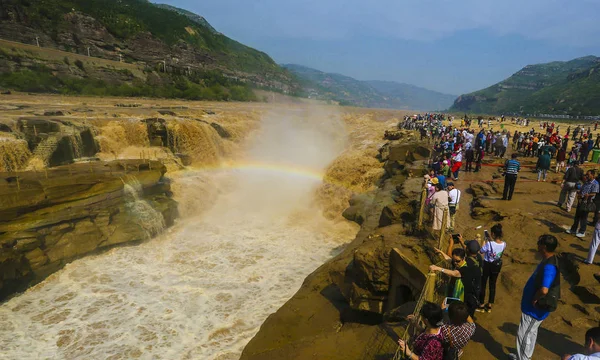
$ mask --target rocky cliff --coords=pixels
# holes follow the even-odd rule
[[[322,266],[307,278],[296,295],[274,314],[267,319],[259,332],[244,349],[241,359],[305,359],[309,358],[338,359],[374,358],[395,351],[394,341],[389,337],[380,335],[380,328],[372,325],[382,324],[386,319],[409,313],[420,293],[426,279],[427,267],[434,255],[433,244],[413,237],[416,208],[415,200],[419,196],[422,184],[420,177],[409,177],[413,173],[421,172],[423,161],[429,157],[429,150],[416,144],[410,143],[410,133],[399,132],[400,140],[391,141],[382,148],[380,158],[386,171],[386,178],[377,191],[356,196],[351,201],[350,206],[344,213],[345,217],[361,224],[361,228],[355,240],[340,254]]]
[[[57,167],[50,170],[0,174],[0,298],[42,279],[75,258],[117,245],[145,240],[159,233],[164,227],[172,225],[177,214],[177,204],[171,197],[169,182],[163,176],[167,169],[158,161],[122,160],[108,163],[98,162],[82,163]]]

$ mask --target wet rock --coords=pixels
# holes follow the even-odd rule
[[[169,116],[176,116],[178,115],[174,112],[169,110],[158,110],[158,113],[162,115]]]
[[[60,110],[57,110],[53,111],[46,111],[42,114],[45,116],[64,116],[69,114],[69,112]]]
[[[147,229],[142,226],[137,213],[130,210],[133,199],[124,189],[123,179],[139,184],[139,201],[145,201],[168,226],[172,225],[177,215],[177,204],[171,197],[169,182],[162,181],[166,168],[156,161],[142,163],[137,160],[123,160],[110,163],[81,163],[57,168],[47,172],[48,179],[33,172],[20,172],[21,190],[17,191],[15,181],[0,182],[0,280],[0,298],[35,280],[39,280],[57,270],[67,262],[106,247],[145,240],[160,230],[160,226]]]
[[[204,113],[207,115],[215,115],[216,113],[214,111],[210,110],[204,110]]]
[[[358,194],[353,196],[349,201],[350,208],[345,209],[342,215],[345,218],[350,221],[353,221],[360,225],[363,223],[366,218],[369,205],[373,202],[374,199],[372,195],[368,194]]]
[[[176,154],[175,154],[181,161],[184,166],[188,166],[192,165],[192,158],[191,156],[187,154],[178,153]]]
[[[36,248],[31,251],[25,254],[25,258],[26,258],[32,270],[34,271],[47,263],[49,260],[48,258],[40,248]]]
[[[153,146],[157,146],[164,147],[168,146],[168,130],[166,124],[166,120],[161,118],[150,118],[141,121],[147,124],[147,130],[150,143]]]
[[[226,138],[226,139],[231,137],[231,134],[224,128],[220,125],[214,122],[210,124],[217,132],[222,138]]]
[[[140,104],[129,104],[119,103],[114,105],[115,107],[132,108],[137,108],[143,106]]]
[[[387,140],[399,140],[401,137],[402,139],[402,135],[399,131],[387,130],[386,130],[384,134],[384,139]]]

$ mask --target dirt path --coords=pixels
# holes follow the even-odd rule
[[[550,315],[542,324],[539,334],[534,359],[556,359],[558,355],[580,351],[585,332],[589,327],[597,326],[600,319],[600,287],[591,274],[600,270],[599,265],[586,265],[582,263],[586,256],[594,227],[589,227],[585,239],[579,239],[564,232],[573,222],[574,208],[570,214],[556,206],[560,190],[561,173],[549,173],[547,182],[536,182],[537,176],[533,168],[525,168],[520,172],[513,199],[509,201],[502,201],[503,178],[493,179],[499,175],[499,167],[485,165],[479,173],[461,173],[455,184],[463,193],[464,199],[457,216],[457,231],[470,240],[499,221],[503,226],[507,248],[504,264],[497,286],[496,303],[491,313],[477,313],[478,331],[465,350],[465,359],[505,358],[505,354],[514,351],[516,335],[521,314],[520,305],[522,289],[538,262],[535,258],[536,241],[541,234],[552,234],[559,239],[558,251],[572,260],[573,266],[562,266],[562,301],[558,310]],[[476,200],[488,214],[473,219],[467,205]],[[536,158],[519,158],[522,165],[535,165]],[[503,159],[487,158],[488,165],[503,163]],[[480,184],[489,180],[495,180],[492,186]],[[480,230],[474,229],[482,224]]]

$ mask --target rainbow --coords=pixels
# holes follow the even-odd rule
[[[323,181],[325,173],[321,171],[306,167],[295,166],[277,163],[260,162],[252,161],[248,161],[244,162],[227,162],[211,166],[193,167],[190,169],[197,171],[214,171],[231,170],[240,171],[263,172],[277,174],[282,174],[306,178],[319,182]]]

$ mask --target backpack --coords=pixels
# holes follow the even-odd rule
[[[558,306],[558,301],[560,298],[560,270],[557,258],[555,255],[543,261],[540,265],[541,269],[536,276],[535,283],[538,290],[541,286],[543,275],[543,271],[544,267],[548,264],[555,266],[557,270],[556,277],[551,285],[547,294],[541,297],[538,301],[536,305],[537,308],[550,312],[552,312],[556,310]]]

